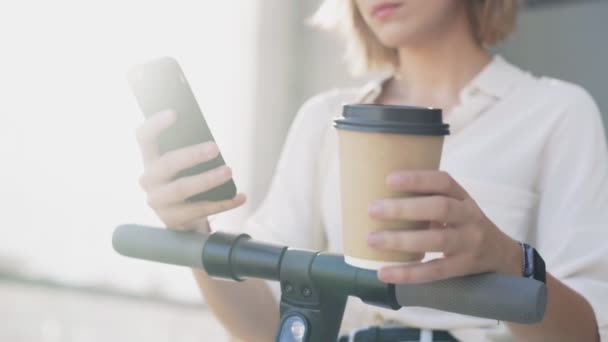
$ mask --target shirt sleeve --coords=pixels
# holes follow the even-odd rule
[[[290,128],[285,142],[268,191],[264,199],[256,210],[245,222],[245,231],[255,239],[285,245],[292,247],[317,250],[325,248],[325,235],[321,225],[318,177],[317,169],[323,133],[330,123],[327,118],[328,106],[326,99],[327,95],[319,95],[306,102],[298,112]]]
[[[567,95],[570,103],[556,120],[542,156],[539,182],[540,200],[537,225],[536,247],[545,260],[548,272],[585,297],[594,310],[600,331],[601,341],[608,341],[608,154],[605,134],[599,109],[587,92],[580,88],[576,88]]]

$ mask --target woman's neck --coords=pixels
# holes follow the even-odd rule
[[[473,40],[470,34],[463,34],[455,30],[439,39],[423,45],[403,47],[398,49],[400,67],[395,73],[395,77],[386,83],[380,103],[403,104],[443,108],[446,113],[458,103],[460,90],[490,62],[490,57],[486,51]]]

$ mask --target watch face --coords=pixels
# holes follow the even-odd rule
[[[544,261],[537,251],[529,245],[524,243],[523,245],[524,253],[524,265],[523,276],[526,277],[535,279],[544,283],[546,282],[546,274]]]
[[[534,268],[534,264],[532,248],[527,244],[523,244],[523,250],[524,266],[523,273],[524,277],[529,277],[527,278],[533,277]]]

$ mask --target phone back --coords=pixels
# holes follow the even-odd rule
[[[127,74],[128,81],[139,105],[146,118],[160,111],[170,109],[176,112],[177,116],[176,122],[170,127],[160,133],[158,142],[161,153],[208,141],[214,141],[213,136],[205,120],[183,72],[176,60],[170,57],[164,57],[131,67]],[[236,195],[236,188],[235,183],[231,180],[222,185],[189,198],[189,201],[211,200],[215,201],[229,199]],[[221,152],[215,159],[184,170],[177,174],[176,178],[198,174],[225,164]]]

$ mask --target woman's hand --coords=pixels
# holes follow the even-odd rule
[[[485,215],[468,193],[445,171],[416,171],[401,171],[390,174],[386,181],[388,186],[397,191],[420,194],[420,197],[381,199],[370,204],[369,213],[372,218],[383,220],[410,220],[431,222],[429,229],[412,231],[385,231],[371,233],[368,237],[368,243],[374,248],[407,252],[442,252],[444,257],[421,263],[415,263],[410,265],[385,267],[378,272],[379,279],[391,283],[419,283],[484,272],[493,272],[516,275],[521,275],[522,263],[522,252],[519,244],[504,233]]]
[[[231,169],[226,165],[195,175],[174,179],[174,176],[182,170],[212,159],[218,155],[219,151],[215,143],[208,142],[171,151],[163,154],[159,154],[157,139],[160,132],[175,123],[175,113],[170,111],[164,111],[156,114],[147,120],[137,131],[137,138],[140,147],[144,165],[144,172],[140,179],[140,184],[146,193],[148,204],[169,228],[181,230],[198,230],[209,231],[207,216],[241,206],[246,200],[244,194],[239,194],[232,199],[221,201],[186,202],[185,199],[223,184],[232,177]]]

